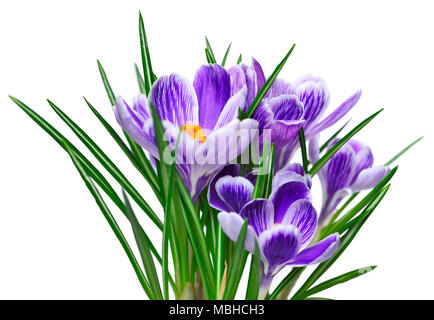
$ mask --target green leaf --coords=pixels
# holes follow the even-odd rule
[[[213,60],[211,55],[208,49],[206,48],[205,47],[205,51],[206,59],[208,64],[213,64]]]
[[[272,186],[272,182],[274,167],[274,143],[271,143],[271,148],[269,142],[265,141],[263,145],[263,149],[261,163],[258,173],[254,188],[252,195],[252,199],[263,198],[268,198],[271,192]]]
[[[50,105],[59,116],[71,129],[89,150],[105,168],[118,182],[131,196],[157,226],[161,230],[163,229],[163,225],[161,221],[152,209],[143,198],[140,194],[118,168],[99,147],[94,141],[59,108],[49,100],[47,100]]]
[[[206,295],[208,299],[215,299],[214,295],[215,291],[214,287],[215,281],[211,261],[208,253],[209,249],[207,248],[205,236],[202,229],[199,218],[196,213],[195,207],[187,190],[179,174],[176,171],[176,183],[183,206],[182,214],[183,216],[190,240],[191,245],[200,271]]]
[[[331,159],[336,152],[358,132],[376,117],[379,113],[383,111],[383,109],[381,109],[364,120],[360,123],[346,135],[341,139],[331,148],[327,151],[325,155],[318,160],[312,167],[309,173],[312,177]]]
[[[224,270],[224,258],[225,260],[224,251],[224,234],[222,229],[220,225],[218,223],[217,227],[216,236],[216,247],[215,272],[215,280],[216,284],[215,289],[215,296],[217,297],[220,291],[222,278]],[[216,217],[216,214],[213,215]]]
[[[211,60],[208,62],[213,64],[217,63],[216,60],[214,53],[207,37],[205,36],[206,43],[206,47],[207,51],[209,54],[209,56]],[[208,59],[208,55],[207,53],[207,57]]]
[[[248,219],[245,219],[237,240],[235,249],[230,268],[227,277],[226,288],[223,295],[223,300],[234,300],[235,296],[244,268],[247,256],[247,253],[244,249],[245,242],[247,233],[248,223]]]
[[[305,299],[308,297],[337,285],[351,280],[356,278],[369,272],[375,269],[378,266],[367,266],[369,267],[360,268],[346,273],[333,278],[326,281],[310,289],[298,298],[300,299]]]
[[[340,219],[328,228],[330,234],[338,231],[347,223],[369,203],[375,197],[381,192],[386,184],[390,181],[395,174],[399,166],[396,166],[378,183],[376,187],[371,190],[361,201],[350,210]]]
[[[111,87],[109,83],[105,72],[99,60],[97,60],[99,71],[101,75],[102,80],[106,91],[108,95],[109,100],[112,106],[114,106],[116,102],[116,99]]]
[[[258,93],[243,118],[251,118],[253,115],[256,109],[259,105],[263,97],[264,97],[282,69],[292,52],[295,47],[295,43],[290,49],[283,59],[277,66]]]
[[[388,166],[398,159],[404,154],[417,143],[423,138],[423,137],[424,136],[420,137],[411,143],[403,149],[397,154],[393,157],[387,162],[386,162],[385,166]]]
[[[136,63],[135,66],[136,75],[139,87],[140,93],[145,94],[146,92],[146,87],[144,81],[144,80]]]
[[[169,187],[166,205],[165,210],[163,234],[162,261],[163,273],[163,289],[165,301],[169,299],[168,286],[169,272],[168,267],[169,263],[168,259],[169,247],[168,249],[169,244],[169,240],[172,236],[171,213],[171,207],[173,187],[174,182],[173,177],[175,168],[173,163],[170,170],[169,181]]]
[[[88,101],[85,97],[84,99],[88,106],[107,131],[115,141],[132,163],[138,170],[147,181],[153,190],[155,194],[159,199],[160,193],[158,187],[157,178],[154,170],[149,162],[145,156],[146,161],[142,162],[138,161],[135,155],[131,151],[121,138],[105,119],[102,116]]]
[[[21,109],[45,131],[66,151],[65,142],[66,142],[80,164],[85,170],[92,180],[96,182],[99,186],[109,197],[118,208],[126,215],[125,207],[124,204],[117,194],[106,179],[90,161],[68,140],[61,134],[43,118],[38,114],[19,100],[11,96],[10,95],[11,100],[15,102]],[[162,260],[149,238],[148,239],[148,244],[152,252],[160,264]],[[171,283],[173,288],[173,279],[168,279]]]
[[[223,59],[221,65],[222,66],[224,67],[226,63],[227,57],[229,53],[232,43],[232,41],[228,46]]]
[[[241,52],[237,61],[237,64],[240,64],[242,61],[242,55]]]
[[[341,127],[320,147],[320,152],[327,148],[327,147],[333,139],[334,140],[347,125],[350,121],[349,119],[345,124]]]
[[[73,162],[85,183],[88,189],[94,198],[98,205],[101,211],[121,244],[129,259],[144,290],[150,299],[154,299],[154,297],[148,281],[145,276],[127,241],[113,216],[104,201],[95,185],[93,183],[91,179],[87,174],[85,169],[83,168],[74,151],[74,148],[65,140],[63,140],[63,144],[65,149],[69,154]]]
[[[296,268],[293,268],[289,274],[283,279],[273,292],[268,298],[268,300],[275,300],[284,289],[295,279],[297,279],[300,274],[304,271],[305,267],[300,267]]]
[[[190,196],[176,170],[175,171],[175,180],[178,187],[173,194],[174,199],[171,210],[173,212],[172,221],[174,228],[174,236],[177,241],[171,243],[173,249],[179,248],[179,252],[175,253],[178,264],[174,266],[179,268],[178,274],[181,278],[180,283],[182,289],[189,277],[188,266],[188,257],[187,232],[190,237],[193,248],[198,250],[197,254],[203,255],[205,251],[207,252],[203,231],[200,227],[200,223]],[[169,176],[170,167],[164,162],[164,151],[169,147],[168,142],[164,139],[165,133],[161,120],[154,106],[152,104],[150,107],[153,120],[156,140],[160,158],[158,169],[160,188],[163,192],[164,198],[167,204],[167,198],[169,187]],[[202,260],[200,266],[204,268],[202,270],[204,273],[206,268],[208,278],[204,280],[204,285],[209,292],[209,296],[213,297],[213,275],[209,256],[199,258],[197,255],[197,259]],[[191,224],[193,220],[199,224],[189,229],[189,223]],[[196,243],[196,247],[193,246],[194,239],[198,239]],[[181,190],[179,182],[180,180],[184,189]],[[185,220],[179,219],[179,216],[183,216]],[[186,233],[184,223],[186,224],[187,231]],[[189,211],[193,207],[193,213]]]
[[[125,133],[126,138],[128,142],[135,157],[140,164],[144,172],[147,176],[149,181],[155,180],[155,174],[153,168],[143,151],[141,147],[130,137]],[[116,102],[115,100],[115,96],[107,78],[106,74],[100,62],[98,60],[98,65],[102,79],[112,106],[114,106]],[[155,190],[155,184],[150,183],[151,187]],[[157,192],[159,193],[155,193],[161,202],[159,195],[161,193]]]
[[[251,257],[251,263],[248,282],[247,286],[246,295],[246,300],[257,300],[259,292],[260,284],[261,272],[262,274],[261,267],[261,256],[258,244],[256,241],[255,246],[255,253]]]
[[[124,190],[122,189],[123,196],[127,214],[132,227],[133,233],[141,256],[145,272],[147,276],[148,281],[154,297],[156,299],[162,300],[163,298],[159,282],[157,273],[153,259],[148,245],[146,240],[147,236],[136,217],[126,194]]]
[[[368,205],[364,210],[360,216],[360,219],[349,229],[341,239],[340,245],[337,251],[331,258],[320,264],[318,266],[291,299],[298,299],[326,272],[347,248],[359,231],[364,224],[381,201],[389,189],[390,185],[387,185]]]
[[[163,241],[163,247],[162,251],[163,261],[162,265],[163,269],[163,285],[164,297],[167,301],[169,299],[168,286],[168,282],[170,278],[168,267],[169,262],[168,259],[168,251],[169,240],[173,244],[174,260],[179,262],[179,257],[177,256],[179,251],[174,244],[175,242],[173,238],[173,228],[171,218],[172,214],[175,214],[172,212],[173,204],[172,200],[173,188],[175,183],[174,178],[175,162],[170,166],[169,179],[169,185],[167,195],[167,199],[164,210],[165,214],[164,218]],[[174,157],[176,157],[180,137],[179,133],[175,146],[175,149],[173,153]]]
[[[94,181],[98,183],[98,184],[117,205],[122,207],[123,204],[119,197],[119,203],[116,197],[116,193],[109,183],[93,164],[69,141],[56,129],[37,113],[29,107],[19,100],[11,96],[9,96],[11,100],[17,104],[23,111],[45,131],[66,151],[63,141],[67,141],[70,147],[74,152],[76,156],[81,163],[81,165],[85,167],[87,171],[91,176]]]
[[[144,80],[145,90],[146,95],[148,95],[151,87],[156,78],[153,72],[152,67],[148,44],[147,41],[146,33],[141,12],[139,12],[139,30],[140,44],[142,61],[143,69]]]
[[[303,128],[300,128],[299,133],[298,131],[300,146],[302,158],[302,161],[304,172],[308,172],[308,166],[309,162],[307,156],[306,142]]]

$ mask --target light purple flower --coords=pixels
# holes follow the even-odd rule
[[[330,215],[337,207],[340,202],[347,196],[359,191],[373,188],[386,176],[390,169],[385,166],[379,166],[373,167],[374,160],[373,155],[369,147],[358,141],[354,140],[350,140],[341,148],[336,153],[324,166],[318,174],[321,181],[323,192],[323,204],[320,216],[320,223],[325,224]],[[315,163],[319,158],[319,135],[311,140],[309,147],[309,156],[312,163]],[[334,139],[327,148],[331,148],[340,139]]]
[[[218,215],[218,219],[225,234],[233,241],[237,241],[244,219],[248,218],[248,226],[245,244],[245,249],[253,253],[257,242],[260,251],[263,271],[260,297],[264,297],[275,274],[285,266],[303,266],[319,263],[331,257],[339,246],[339,234],[334,234],[309,247],[317,226],[317,214],[310,200],[310,187],[302,175],[294,171],[287,178],[281,177],[270,195],[269,199],[257,199],[251,200],[254,186],[250,180],[244,177],[237,176],[237,166],[227,166],[211,180],[208,197],[210,205],[222,211]],[[294,170],[300,170],[295,165]],[[227,176],[223,173],[232,173]]]
[[[239,89],[236,93],[232,93],[231,83],[234,81],[230,74],[222,67],[217,65],[201,66],[196,74],[193,85],[187,80],[176,74],[161,77],[153,84],[148,100],[143,94],[136,98],[131,108],[122,98],[118,97],[114,111],[118,122],[128,135],[149,152],[152,157],[159,158],[149,105],[155,106],[164,126],[166,138],[173,149],[181,128],[181,133],[176,161],[178,169],[194,201],[209,181],[212,174],[237,157],[243,150],[247,148],[257,132],[257,120],[247,119],[242,121],[238,120],[238,108],[245,103],[247,92],[246,86]]]
[[[259,121],[259,129],[271,129],[271,139],[275,144],[276,161],[275,168],[279,169],[288,164],[299,145],[298,134],[299,129],[303,127],[307,141],[334,124],[347,114],[360,98],[361,92],[357,92],[345,101],[328,116],[321,120],[328,106],[328,91],[323,80],[310,76],[306,76],[290,84],[281,79],[276,79],[254,114],[253,118]],[[232,91],[236,92],[246,85],[247,89],[247,98],[244,107],[246,111],[265,82],[265,78],[262,68],[256,60],[252,58],[252,66],[241,65],[232,67],[229,72],[236,76],[237,81],[233,81]]]

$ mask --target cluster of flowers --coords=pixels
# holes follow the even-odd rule
[[[300,147],[298,132],[302,128],[308,145],[309,163],[314,164],[320,157],[319,134],[334,124],[349,112],[359,99],[361,92],[356,92],[326,117],[323,117],[330,98],[324,80],[310,76],[304,77],[291,84],[277,77],[250,119],[240,119],[240,109],[245,113],[265,83],[266,78],[260,64],[252,58],[252,66],[240,64],[227,69],[217,64],[203,65],[196,73],[193,84],[177,74],[161,77],[153,84],[148,98],[144,95],[138,96],[131,106],[123,99],[119,97],[114,108],[116,118],[121,127],[154,158],[159,158],[150,107],[154,107],[161,119],[171,151],[177,146],[176,166],[195,203],[205,190],[210,205],[219,211],[218,220],[225,234],[233,241],[237,241],[244,219],[249,218],[245,249],[253,253],[257,242],[261,255],[262,275],[260,296],[264,297],[275,274],[285,266],[303,266],[319,263],[331,257],[339,246],[340,238],[338,232],[318,241],[318,231],[325,226],[341,201],[347,196],[358,191],[373,188],[390,170],[384,166],[373,167],[373,156],[369,147],[355,140],[348,141],[322,168],[318,174],[323,192],[323,206],[318,210],[313,206],[311,192],[312,180],[300,164],[291,162],[295,152]],[[270,197],[251,199],[258,174],[254,169],[242,170],[236,160],[256,141],[260,147],[266,139],[274,144],[274,170]],[[339,139],[335,138],[326,148],[331,148]]]

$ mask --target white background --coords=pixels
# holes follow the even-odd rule
[[[3,1],[0,5],[0,137],[1,141],[0,180],[0,298],[51,299],[79,298],[143,299],[144,295],[131,266],[122,249],[74,168],[66,153],[16,106],[8,99],[7,94],[16,96],[39,112],[81,147],[73,135],[44,101],[50,98],[88,132],[117,163],[153,206],[158,205],[149,188],[139,177],[93,116],[82,100],[84,94],[115,127],[115,122],[97,70],[96,58],[101,59],[115,92],[129,100],[138,93],[133,64],[140,61],[138,34],[138,9],[143,13],[155,72],[160,75],[176,71],[192,79],[197,67],[204,62],[204,34],[208,36],[220,60],[229,41],[233,42],[229,63],[233,64],[242,51],[245,63],[253,56],[260,60],[268,75],[293,43],[298,44],[280,76],[291,81],[307,72],[326,78],[331,94],[330,110],[359,88],[363,89],[363,96],[351,114],[352,126],[381,107],[386,110],[357,137],[372,146],[378,164],[383,163],[408,143],[423,134],[426,138],[399,161],[400,167],[388,195],[346,252],[323,279],[360,267],[378,265],[376,271],[323,293],[326,297],[342,299],[432,298],[434,260],[432,247],[433,213],[433,90],[434,58],[432,6],[429,1],[301,1],[125,1],[59,1]],[[120,213],[113,210],[121,226],[133,244],[129,227]],[[160,243],[159,232],[147,228],[156,243]]]

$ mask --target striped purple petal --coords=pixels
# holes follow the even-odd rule
[[[358,91],[350,97],[345,101],[336,109],[322,121],[314,125],[308,132],[307,137],[309,139],[324,130],[328,128],[337,122],[343,117],[352,109],[359,99],[361,95],[361,91]]]
[[[302,199],[310,200],[310,190],[306,184],[302,182],[294,181],[285,183],[272,192],[269,199],[273,202],[275,215],[274,220],[275,223],[281,223],[284,218],[286,213],[293,202]]]
[[[381,166],[377,166],[379,167],[368,168],[361,171],[355,181],[351,186],[351,191],[356,192],[373,188],[389,173],[390,169],[389,167]]]
[[[267,262],[264,272],[266,274],[277,272],[283,266],[289,262],[299,251],[301,242],[301,235],[297,228],[291,225],[285,225],[281,224],[272,227],[264,232],[259,237],[259,245],[263,254],[263,255]]]
[[[249,202],[252,198],[253,189],[254,187],[249,180],[242,177],[225,176],[221,178],[217,181],[215,185],[216,191],[221,200],[225,203],[230,210],[231,211],[239,213],[245,204]]]
[[[233,177],[238,176],[239,170],[239,165],[235,164],[229,164],[216,173],[214,175],[211,179],[208,189],[208,200],[211,206],[219,210],[224,211],[230,211],[230,209],[224,201],[219,196],[216,191],[215,185],[217,181],[221,178],[225,176],[231,176]]]
[[[204,129],[212,130],[214,127],[223,109],[231,95],[231,81],[230,74],[222,67],[216,64],[200,67],[196,73],[193,85],[197,95],[199,112],[199,125]]]
[[[172,74],[169,76],[162,76],[152,86],[149,98],[150,101],[156,109],[162,121],[167,120],[176,126],[181,128],[184,124],[191,123],[197,123],[198,119],[198,103],[196,94],[192,85],[184,78],[176,74]]]
[[[296,255],[288,264],[292,266],[302,267],[307,265],[320,263],[332,257],[337,250],[339,246],[340,242],[340,238],[338,232],[329,236],[318,243],[312,246],[305,249]]]
[[[306,121],[305,126],[305,130],[317,122],[326,109],[328,101],[328,92],[326,88],[325,83],[320,79],[309,76],[298,81],[295,89],[295,93],[303,104],[304,106],[304,116],[303,116]]]
[[[313,206],[311,202],[303,199],[295,201],[289,208],[284,217],[282,221],[282,224],[295,226],[300,231],[301,235],[301,248],[306,247],[310,242],[316,230],[317,224],[317,213]]]
[[[249,202],[243,206],[240,212],[240,216],[244,219],[248,218],[248,223],[252,226],[258,236],[264,231],[272,226],[274,222],[274,211],[272,202],[266,199],[256,199]]]

